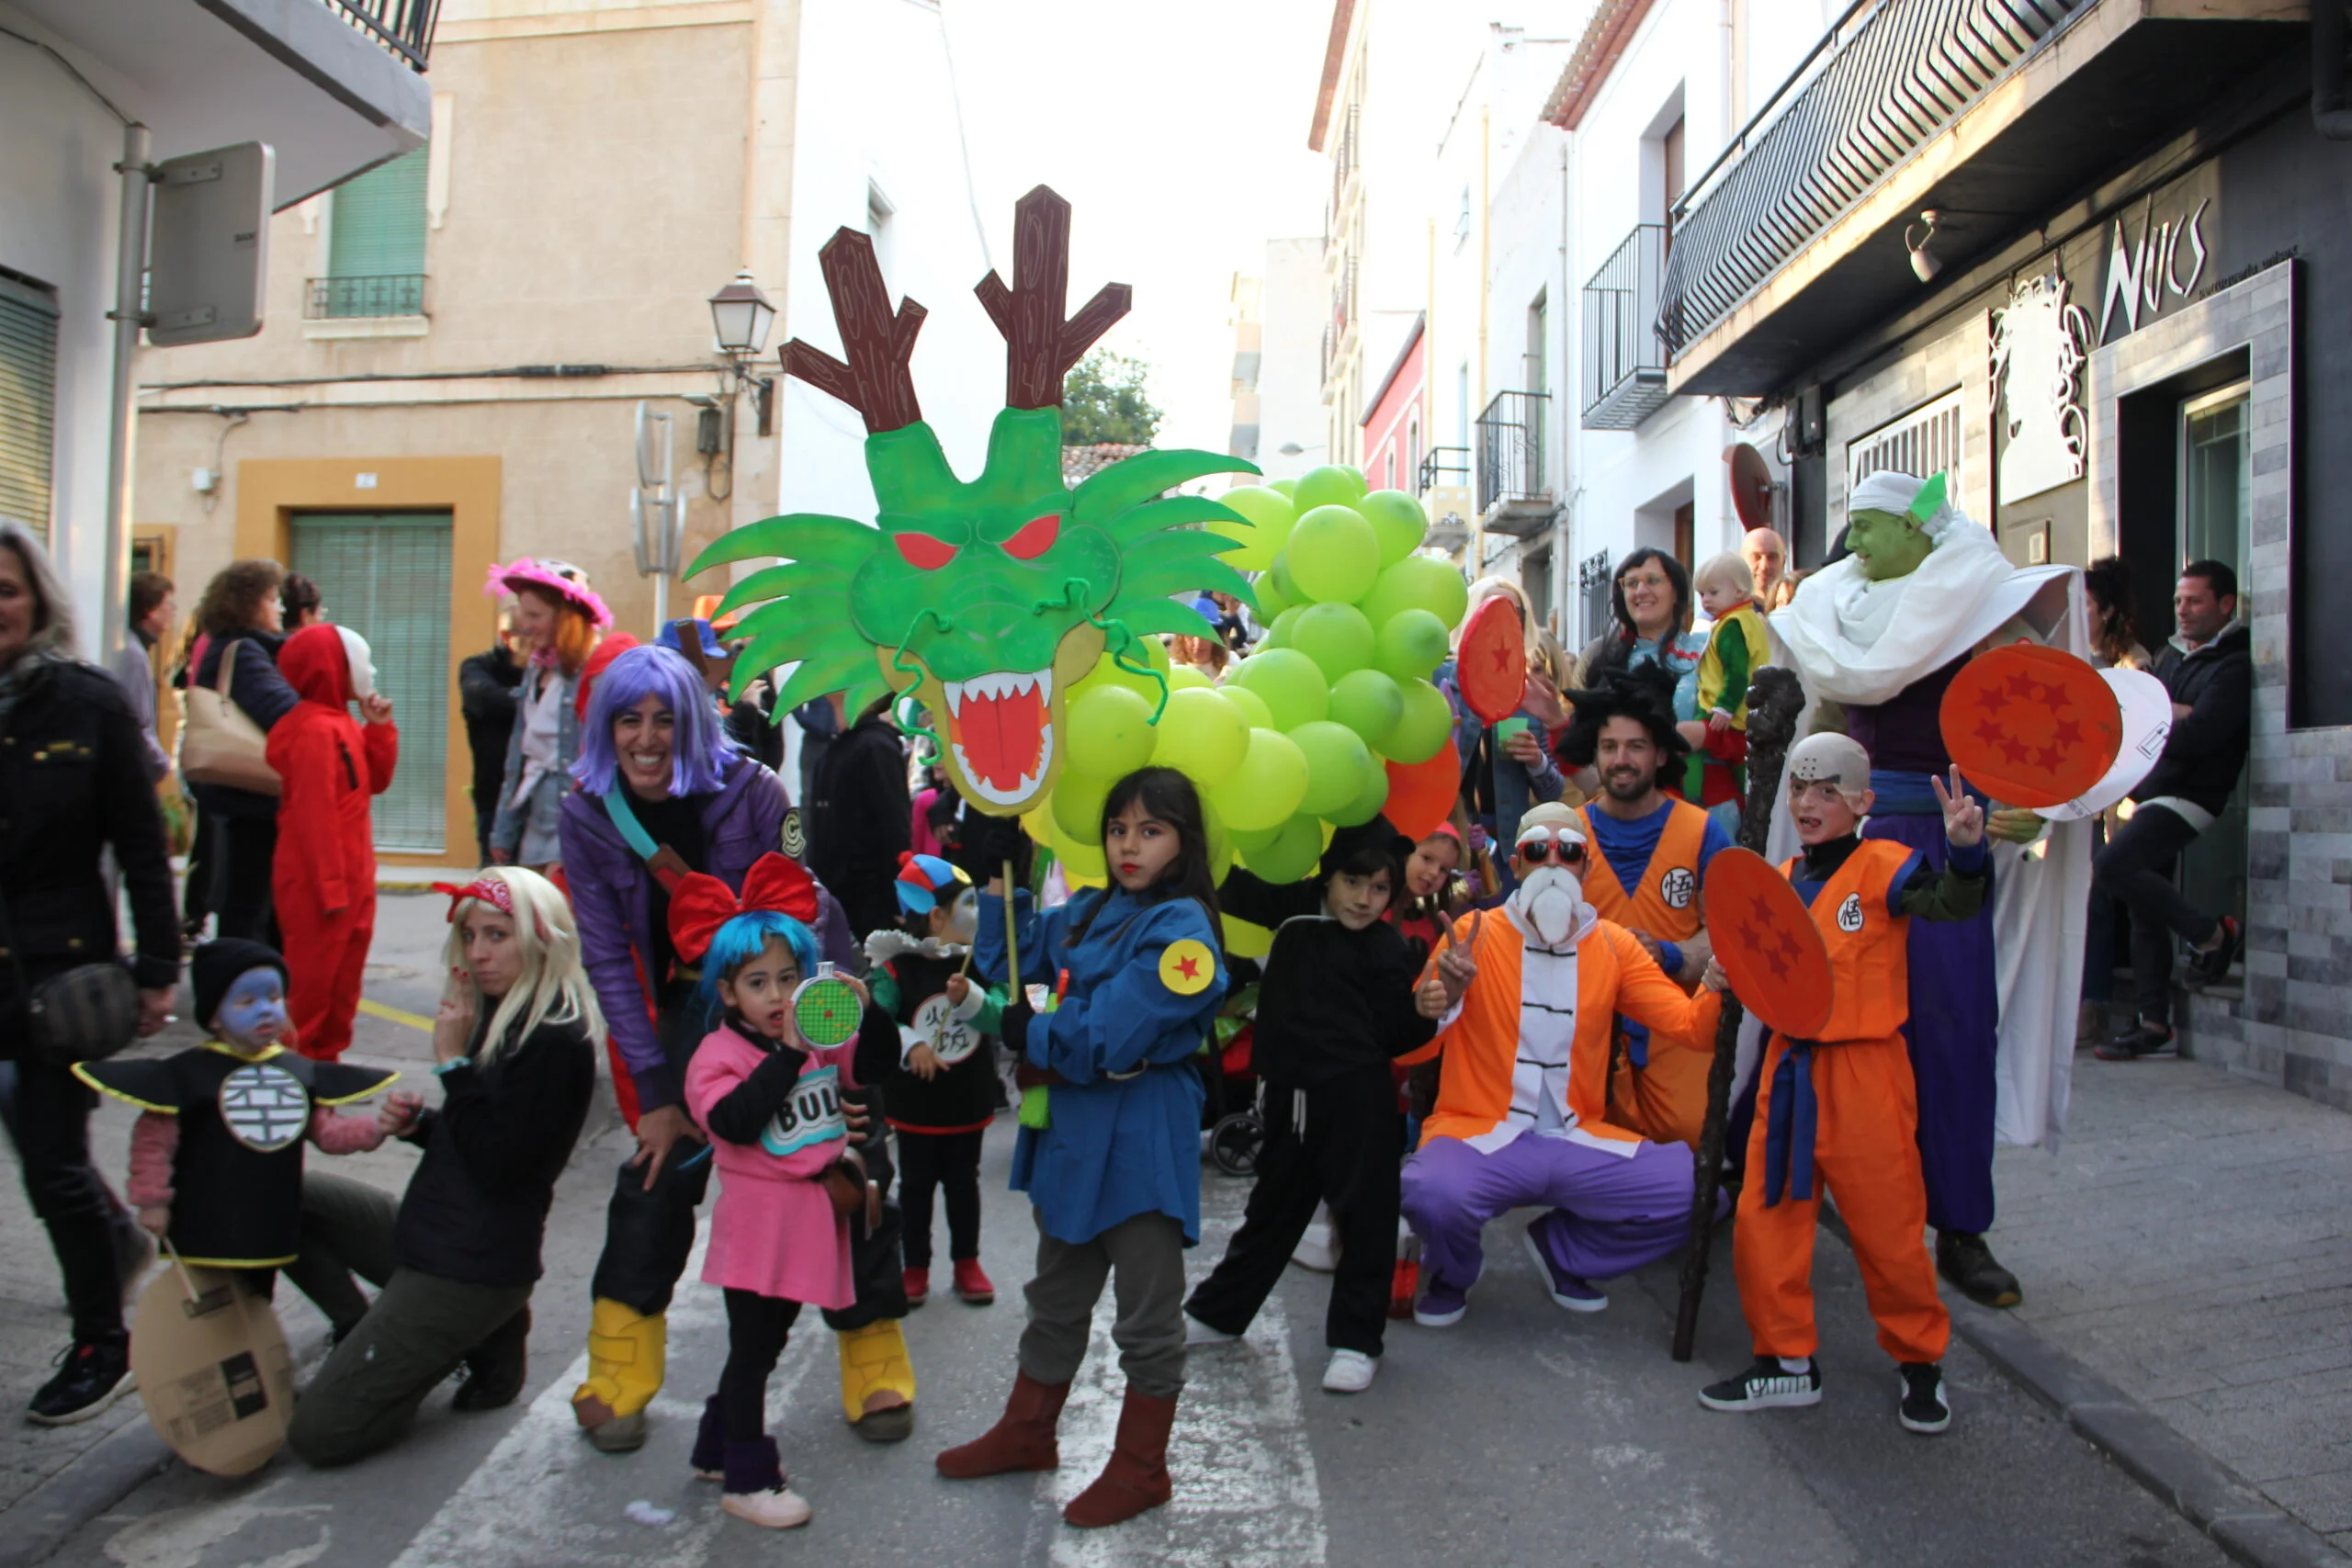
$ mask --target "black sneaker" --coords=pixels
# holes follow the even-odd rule
[[[2191,949],[2188,955],[2188,964],[2196,976],[2205,985],[2218,984],[2224,979],[2243,948],[2244,937],[2240,924],[2233,917],[2222,916],[2219,921],[2221,941],[2211,950]]]
[[[2021,1288],[2015,1275],[1996,1262],[1981,1235],[1942,1231],[1938,1233],[1937,1265],[1939,1272],[1971,1299],[1987,1307],[2008,1308],[2021,1303]]]
[[[2100,1059],[2111,1061],[2177,1060],[2179,1053],[2177,1038],[2172,1030],[2137,1021],[2132,1027],[2094,1047],[2094,1054]]]
[[[524,1388],[527,1373],[526,1346],[531,1324],[529,1308],[526,1304],[466,1355],[463,1363],[467,1376],[452,1399],[453,1409],[465,1412],[496,1409],[511,1404]]]
[[[1758,1358],[1744,1374],[1704,1387],[1698,1397],[1704,1408],[1733,1412],[1815,1405],[1821,1400],[1822,1378],[1816,1357],[1802,1374],[1786,1371],[1776,1358]]]
[[[1944,1391],[1939,1363],[1905,1363],[1899,1367],[1905,1391],[1898,1408],[1900,1423],[1906,1430],[1928,1436],[1944,1431],[1951,1424],[1951,1411]]]
[[[36,1393],[28,1411],[28,1419],[42,1426],[64,1426],[96,1417],[136,1385],[130,1372],[127,1337],[106,1341],[76,1343],[59,1358],[62,1369]]]

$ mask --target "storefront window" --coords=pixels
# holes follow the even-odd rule
[[[2178,513],[2178,559],[2183,563],[2211,558],[2231,566],[2241,581],[2238,617],[2246,621],[2252,614],[2243,588],[2249,581],[2250,453],[2247,386],[2241,382],[2180,403]],[[2181,877],[2184,894],[2199,908],[2245,915],[2247,789],[2243,781],[2211,827],[2182,856]]]

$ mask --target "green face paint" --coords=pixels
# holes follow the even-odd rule
[[[1933,547],[1921,524],[1913,518],[1876,510],[1861,510],[1849,513],[1847,534],[1847,547],[1857,559],[1864,575],[1873,581],[1883,581],[1908,575],[1923,563]]]

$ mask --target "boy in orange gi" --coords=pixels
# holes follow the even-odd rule
[[[1892,841],[1857,837],[1873,800],[1867,753],[1846,735],[1819,734],[1792,748],[1786,761],[1790,805],[1805,852],[1781,866],[1807,904],[1826,946],[1834,979],[1833,1010],[1817,1041],[1792,1041],[1776,1031],[1766,1051],[1735,1241],[1735,1269],[1757,1359],[1745,1373],[1704,1388],[1699,1401],[1710,1409],[1741,1411],[1818,1404],[1822,1387],[1810,1275],[1820,1184],[1834,1190],[1862,1275],[1880,1344],[1898,1362],[1904,1388],[1897,1413],[1905,1429],[1922,1434],[1945,1430],[1951,1416],[1939,1370],[1951,1330],[1924,1238],[1927,1198],[1917,1142],[1917,1097],[1902,1030],[1907,1012],[1907,936],[1910,919],[1969,919],[1990,897],[1983,811],[1952,769],[1950,789],[1931,776],[1951,854],[1946,871],[1930,873],[1917,853]],[[1726,981],[1712,961],[1705,983],[1720,990]]]

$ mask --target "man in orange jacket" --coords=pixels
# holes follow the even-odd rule
[[[1654,1143],[1605,1119],[1611,1034],[1618,1012],[1642,1021],[1667,1041],[1711,1040],[1721,1003],[1712,990],[1687,997],[1626,930],[1599,917],[1580,894],[1589,845],[1577,812],[1550,803],[1530,810],[1518,824],[1512,864],[1520,884],[1503,909],[1458,920],[1421,984],[1419,1007],[1442,1025],[1432,1044],[1401,1061],[1445,1055],[1438,1100],[1403,1175],[1403,1211],[1422,1240],[1426,1290],[1415,1321],[1442,1328],[1460,1320],[1483,1266],[1482,1232],[1487,1221],[1521,1205],[1550,1204],[1525,1240],[1555,1303],[1570,1311],[1600,1312],[1608,1299],[1591,1281],[1627,1272],[1671,1253],[1686,1234],[1694,1184],[1694,1157],[1686,1145]]]
[[[289,1008],[296,1048],[306,1056],[333,1062],[349,1044],[371,939],[377,898],[370,802],[389,786],[397,761],[398,739],[390,701],[375,693],[371,653],[366,641],[350,629],[322,622],[294,634],[279,652],[278,669],[302,699],[270,732],[266,756],[283,782],[272,886],[290,980]],[[347,711],[356,699],[368,721],[363,730]]]

